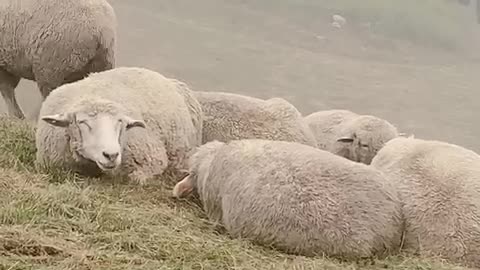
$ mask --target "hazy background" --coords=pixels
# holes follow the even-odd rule
[[[294,104],[304,114],[327,109],[347,109],[364,114],[371,114],[385,118],[399,127],[401,131],[413,133],[418,137],[446,140],[480,151],[480,144],[477,140],[480,130],[476,125],[479,108],[480,61],[478,55],[478,26],[475,22],[473,7],[464,7],[452,0],[401,0],[221,0],[110,0],[117,13],[119,23],[118,44],[118,65],[146,67],[187,82],[193,90],[226,91],[266,98],[277,96],[285,98]],[[22,81],[17,92],[20,104],[30,117],[35,117],[40,105],[40,94],[32,82]],[[347,20],[347,24],[339,30],[331,25],[333,14],[342,14]],[[0,100],[0,107],[4,112],[4,103]]]

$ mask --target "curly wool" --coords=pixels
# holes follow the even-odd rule
[[[316,141],[311,131],[305,123],[301,114],[292,104],[281,98],[273,98],[266,100],[236,94],[220,92],[203,92],[195,91],[194,94],[202,106],[204,112],[203,137],[202,143],[209,142],[215,140],[226,142],[231,140],[248,139],[262,139],[284,141],[297,142],[312,146],[316,146]]]
[[[226,143],[215,141],[202,145],[190,159],[190,175],[203,206],[210,220],[224,225],[231,236],[249,239],[256,243],[275,247],[288,253],[307,255],[323,255],[346,258],[357,258],[388,254],[399,248],[401,237],[401,228],[400,205],[393,186],[389,185],[382,173],[362,163],[355,163],[328,152],[298,143],[290,142],[262,140],[239,140]],[[176,185],[182,185],[184,179]]]
[[[124,160],[122,166],[126,173],[133,173],[133,177],[142,179],[161,174],[168,168],[174,171],[186,169],[186,160],[201,142],[202,114],[201,106],[189,91],[186,85],[175,80],[167,78],[156,72],[144,68],[128,67],[121,67],[106,71],[92,74],[88,77],[75,83],[64,85],[54,90],[44,102],[40,112],[40,116],[55,114],[65,112],[84,112],[88,113],[103,112],[109,112],[113,114],[120,112],[134,118],[144,120],[147,125],[147,129],[133,129],[128,131],[127,143]],[[67,168],[76,168],[78,164],[76,158],[72,156],[69,146],[67,129],[57,128],[39,119],[36,134],[37,156],[37,163],[46,165],[54,163]]]
[[[381,149],[373,160],[371,166],[383,171],[397,188],[403,206],[402,209],[406,224],[405,233],[404,250],[426,256],[439,256],[455,262],[460,262],[472,267],[480,268],[480,156],[472,151],[456,145],[438,141],[399,137],[390,141]]]
[[[116,35],[117,22],[115,13],[111,5],[106,0],[24,0],[20,1],[12,0],[2,0],[0,4],[0,90],[7,96],[6,101],[9,106],[9,112],[23,118],[23,114],[15,100],[14,91],[20,79],[23,78],[36,81],[44,100],[53,89],[63,84],[76,81],[85,77],[89,72],[98,72],[110,69],[115,66]]]

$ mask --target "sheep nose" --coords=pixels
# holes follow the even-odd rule
[[[110,161],[114,161],[119,156],[119,152],[110,153],[105,151],[102,152],[102,153],[104,157],[108,159]]]

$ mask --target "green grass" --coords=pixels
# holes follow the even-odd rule
[[[372,266],[365,263],[340,262],[323,258],[310,258],[291,256],[272,250],[254,245],[246,241],[231,239],[210,224],[199,207],[195,203],[171,199],[171,186],[158,183],[142,188],[124,183],[104,180],[85,179],[68,172],[56,171],[52,172],[36,171],[34,164],[34,152],[33,129],[22,122],[0,118],[0,230],[0,270],[49,269],[180,269],[299,269],[415,269],[419,270],[428,269],[467,269],[453,266],[440,261],[399,256],[376,261]]]
[[[303,0],[288,0],[298,4],[300,2],[305,5],[311,6],[313,10],[328,10],[328,14],[332,14],[337,13],[347,18],[350,26],[359,26],[369,23],[371,32],[390,38],[410,41],[419,45],[429,46],[447,49],[463,49],[469,45],[471,38],[474,34],[473,30],[479,26],[476,24],[473,7],[466,7],[458,4],[454,1],[440,0],[361,0],[323,0],[319,1]]]

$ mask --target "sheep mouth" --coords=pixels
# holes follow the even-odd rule
[[[114,163],[110,164],[105,164],[101,162],[97,161],[96,163],[99,168],[103,171],[111,171],[115,170],[118,166],[118,165]]]
[[[94,166],[102,171],[107,172],[115,170],[119,165],[115,164],[116,163],[107,164],[101,163],[103,162],[93,160],[84,156],[81,152],[82,151],[76,151],[76,153],[81,159],[85,165]]]

